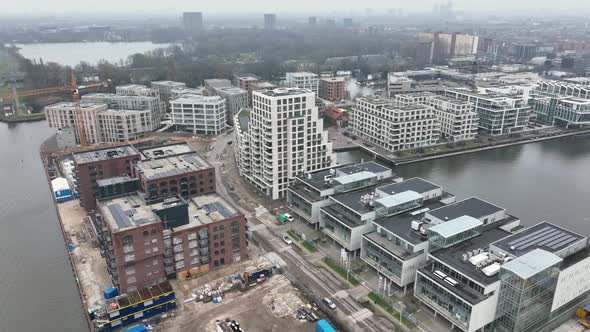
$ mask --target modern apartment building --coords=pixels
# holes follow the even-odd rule
[[[471,140],[476,138],[477,134],[479,119],[478,114],[474,111],[473,106],[470,102],[442,96],[434,96],[427,104],[434,108],[434,114],[440,124],[441,138],[447,140],[454,142],[466,140]]]
[[[248,92],[238,87],[226,86],[228,87],[218,87],[213,89],[214,93],[219,96],[225,99],[226,103],[226,118],[228,122],[233,121],[234,116],[242,109],[248,107]]]
[[[114,285],[123,293],[158,283],[170,277],[182,279],[198,275],[212,269],[243,260],[247,258],[246,243],[246,219],[240,212],[216,194],[199,195],[185,200],[180,197],[174,197],[152,204],[146,203],[138,192],[131,192],[118,196],[99,200],[99,213],[91,215],[101,251],[107,262],[107,267]]]
[[[226,79],[205,79],[204,82],[204,87],[211,93],[215,93],[214,89],[226,87],[231,87],[232,85],[230,80]]]
[[[436,144],[439,140],[440,126],[436,118],[432,107],[416,103],[405,103],[394,100],[375,97],[362,97],[357,99],[355,109],[350,116],[349,125],[354,134],[391,151],[397,151],[424,147]]]
[[[80,194],[80,204],[88,211],[96,209],[96,200],[98,189],[97,181],[103,179],[126,175],[132,176],[133,166],[133,162],[140,159],[140,155],[138,151],[131,146],[124,146],[120,147],[76,153],[73,156],[75,168],[78,190]]]
[[[148,87],[144,85],[136,84],[129,84],[116,87],[116,95],[141,96],[146,96],[157,97],[160,95],[158,90]]]
[[[319,79],[318,75],[310,72],[286,72],[286,79],[285,83],[287,87],[290,87],[304,89],[308,89],[312,91],[317,94],[319,87]]]
[[[402,181],[392,173],[391,169],[373,161],[358,164],[343,166],[337,166],[332,168],[314,172],[310,172],[296,177],[293,183],[288,187],[287,198],[287,204],[295,215],[318,228],[320,219],[320,208],[331,204],[330,197],[334,195],[373,185],[382,180],[394,178],[398,181]],[[350,182],[346,180],[356,176],[359,177]],[[360,173],[366,175],[361,178]]]
[[[137,139],[144,136],[147,133],[153,130],[152,110],[119,110],[109,109],[97,113],[96,117],[99,125],[100,137],[100,142],[124,142]]]
[[[319,81],[319,98],[333,102],[339,102],[345,99],[345,79],[338,77],[330,77],[328,78],[321,78]]]
[[[159,96],[155,95],[124,95],[108,93],[92,93],[81,96],[81,103],[107,104],[109,109],[120,110],[137,110],[141,111],[146,110],[151,110],[151,119],[150,130],[153,131],[158,129],[161,125],[163,110],[163,106]]]
[[[260,92],[253,92],[252,110],[243,110],[238,113],[234,121],[238,138],[237,158],[241,175],[266,195],[276,199],[285,197],[288,185],[298,175],[331,167],[334,163],[334,157],[332,151],[332,143],[328,141],[327,132],[323,128],[323,124],[318,115],[318,109],[315,104],[315,94],[309,90],[292,88]]]
[[[251,91],[250,86],[255,83],[259,82],[261,79],[257,76],[253,74],[245,73],[239,73],[234,75],[236,82],[237,86],[242,89],[247,91]]]
[[[59,130],[66,128],[72,128],[74,132],[76,142],[80,142],[78,126],[78,120],[75,111],[75,105],[70,102],[61,102],[56,104],[50,105],[45,107],[45,111],[48,124],[49,127]],[[97,113],[105,111],[107,109],[107,105],[103,103],[97,103],[99,104],[82,102],[80,106],[84,123],[85,133],[88,142],[92,144],[101,142],[100,126],[98,122]]]
[[[415,297],[462,331],[551,331],[570,318],[576,307],[589,300],[590,284],[585,272],[590,268],[590,259],[588,255],[588,238],[547,222],[542,222],[515,233],[507,232],[504,228],[478,221],[458,218],[428,229],[428,240],[431,246],[427,264],[419,269],[416,275]],[[439,246],[433,246],[433,242],[438,242]]]
[[[184,197],[215,192],[216,185],[215,180],[215,169],[196,153],[192,152],[170,155],[166,154],[155,156],[150,159],[144,159],[136,162],[132,171],[132,176],[139,179],[139,185],[146,199],[150,201],[171,197],[180,196]]]
[[[170,101],[171,106],[172,124],[178,127],[196,134],[213,135],[217,135],[223,133],[226,129],[226,100],[219,96],[211,96],[193,95],[187,94]]]
[[[444,92],[445,96],[455,99],[470,102],[473,106],[479,117],[479,128],[493,135],[499,135],[522,131],[528,128],[531,115],[531,108],[528,104],[528,98],[521,94],[506,94],[494,92],[473,92],[465,90],[453,89],[449,89]]]
[[[170,81],[155,81],[151,83],[151,88],[159,90],[161,100],[164,105],[164,109],[169,108],[169,102],[172,96],[172,90],[177,89],[182,89],[186,88],[186,83],[182,82]]]
[[[184,87],[186,88],[173,88],[170,93],[170,100],[172,100],[186,94],[199,95],[209,95],[209,93],[206,88],[202,87],[192,88]]]
[[[537,122],[547,125],[554,125],[566,127],[590,124],[590,99],[586,99],[549,94],[541,93],[537,93],[530,101],[531,108]]]

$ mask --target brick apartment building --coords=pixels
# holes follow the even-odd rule
[[[154,204],[147,204],[139,192],[135,192],[116,197],[99,200],[99,213],[93,218],[102,253],[107,262],[107,267],[114,285],[122,292],[127,292],[158,283],[169,277],[185,278],[194,276],[225,265],[247,259],[246,238],[247,226],[245,216],[215,193],[191,197],[187,200],[180,197],[170,198]]]
[[[319,82],[319,98],[330,101],[335,102],[339,102],[345,98],[345,82],[344,78],[338,78],[330,77],[328,78],[321,78]]]
[[[159,219],[151,209],[144,204],[138,192],[99,202],[98,213],[95,220],[101,252],[107,263],[107,269],[112,278],[113,283],[122,293],[143,288],[166,280],[163,264],[164,243],[163,239],[162,224]]]
[[[80,204],[88,211],[96,209],[96,200],[98,189],[97,180],[132,174],[133,162],[140,159],[140,154],[133,146],[123,146],[121,147],[82,152],[74,154],[73,158],[75,165],[78,189],[80,196]]]
[[[156,200],[162,198],[173,197],[177,195],[184,197],[215,192],[216,187],[215,180],[215,169],[196,153],[191,152],[183,154],[163,157],[155,159],[145,160],[138,161],[132,171],[133,176],[139,179],[140,187],[147,200]]]

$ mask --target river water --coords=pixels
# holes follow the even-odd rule
[[[396,167],[393,171],[405,178],[418,176],[443,186],[447,190],[456,195],[459,199],[476,196],[506,208],[509,213],[521,218],[523,225],[530,225],[545,220],[564,226],[590,237],[590,138],[565,138],[521,145],[404,165]],[[371,159],[368,155],[357,151],[340,153],[338,160],[349,162]]]
[[[166,48],[173,44],[155,44],[151,42],[123,42],[119,43],[103,42],[76,42],[74,43],[47,43],[25,44],[15,44],[20,48],[20,52],[26,59],[43,59],[44,63],[55,62],[63,65],[76,66],[81,60],[94,65],[101,60],[106,60],[115,64],[119,64],[120,60],[126,61],[129,56],[138,53],[144,53],[159,48]]]
[[[65,250],[63,237],[59,228],[57,218],[50,191],[38,152],[40,144],[54,132],[43,122],[10,125],[0,122],[0,181],[1,185],[0,197],[0,331],[87,331],[87,326],[84,320],[81,304]]]
[[[1,156],[0,160],[2,189],[0,193],[0,304],[0,331],[86,331],[86,326],[73,275],[69,265],[51,196],[38,152],[39,145],[54,132],[43,122],[9,125],[0,122]],[[509,212],[521,218],[526,226],[542,220],[548,220],[590,236],[590,139],[560,139],[434,160],[397,167],[394,171],[406,178],[419,176],[439,184],[460,198],[477,196],[507,208]],[[342,163],[371,159],[368,155],[355,151],[338,155]]]

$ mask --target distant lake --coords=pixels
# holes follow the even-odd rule
[[[83,61],[87,62],[91,64],[95,64],[100,60],[106,60],[112,63],[118,64],[121,59],[125,61],[128,56],[138,53],[144,53],[159,48],[166,48],[174,44],[155,44],[151,42],[122,42],[118,43],[102,42],[80,42],[76,43],[46,43],[24,44],[15,44],[20,48],[20,52],[24,57],[32,60],[42,58],[44,63],[55,62],[64,65],[74,66]]]

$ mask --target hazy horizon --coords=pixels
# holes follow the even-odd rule
[[[179,15],[184,11],[201,11],[204,15],[233,14],[257,14],[267,12],[291,15],[299,14],[310,15],[343,15],[356,16],[386,14],[390,9],[401,10],[405,13],[432,12],[436,3],[444,4],[448,1],[432,0],[421,0],[413,2],[402,0],[368,0],[361,2],[354,0],[329,0],[319,1],[303,0],[288,2],[257,0],[243,1],[231,0],[201,3],[196,1],[176,0],[140,2],[107,0],[87,3],[71,0],[55,0],[51,1],[29,0],[6,2],[3,6],[1,16],[16,15],[36,16],[49,15],[55,16],[77,14],[102,14],[139,15]],[[569,14],[581,15],[590,12],[590,2],[582,3],[575,0],[561,0],[558,7],[554,1],[544,0],[498,0],[492,1],[470,0],[453,0],[453,10],[473,14],[495,14],[504,13],[511,16],[517,16],[536,13],[546,13],[558,15]]]

